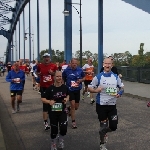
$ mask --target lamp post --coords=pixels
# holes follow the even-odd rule
[[[80,5],[80,13],[75,6],[72,6],[77,11],[78,14],[80,14],[79,18],[80,18],[80,30],[79,30],[80,31],[80,67],[82,67],[82,15],[81,15],[81,6],[82,4],[81,4],[81,0],[80,0],[80,3],[65,3],[67,5],[68,4],[68,5],[77,4],[77,5]],[[63,13],[65,17],[69,16],[70,12],[66,9],[63,11]],[[67,8],[67,7],[66,8]]]
[[[27,40],[28,39],[26,35],[28,34],[31,39],[32,39],[33,47],[33,61],[34,59],[34,33],[25,33],[24,36],[24,40]],[[30,61],[31,61],[31,60],[30,59]]]

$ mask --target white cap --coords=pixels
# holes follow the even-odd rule
[[[43,56],[43,57],[48,56],[50,57],[50,54],[49,53],[45,53]]]

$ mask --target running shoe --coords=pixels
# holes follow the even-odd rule
[[[63,139],[59,141],[58,148],[63,149],[64,147],[64,140]]]
[[[100,150],[109,150],[107,149],[105,144],[100,144]]]
[[[51,127],[47,124],[49,123],[44,123],[45,127],[45,131],[49,130],[50,128]]]
[[[90,93],[89,91],[87,97],[90,97]]]
[[[51,145],[51,150],[57,150],[57,148],[56,144],[52,142]]]
[[[93,104],[95,101],[96,100],[91,100],[90,104]]]
[[[17,111],[20,111],[20,107],[18,103],[17,106]]]
[[[150,107],[150,102],[148,102],[147,105],[147,107]]]
[[[77,127],[75,122],[72,122],[72,129],[76,129]]]
[[[12,114],[15,114],[16,112],[16,110],[12,109]]]

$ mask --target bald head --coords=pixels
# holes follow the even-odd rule
[[[105,58],[103,62],[104,72],[110,72],[112,67],[112,60],[109,58]]]

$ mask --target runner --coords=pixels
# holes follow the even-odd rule
[[[56,65],[50,62],[50,54],[46,53],[43,56],[43,63],[39,64],[37,68],[37,72],[40,77],[40,89],[41,95],[41,99],[42,101],[44,97],[43,96],[45,95],[43,95],[48,87],[51,85],[53,85],[54,81],[53,77],[57,69]],[[48,104],[43,103],[43,113],[44,125],[46,132],[49,128],[50,130],[50,126],[48,126]]]
[[[32,79],[33,89],[34,89],[36,82],[35,83],[35,78],[33,74],[33,68],[36,64],[35,60],[33,60],[31,64],[30,62],[30,67],[29,65],[31,76],[32,74]]]
[[[150,107],[150,102],[148,102],[147,105],[147,107]]]
[[[84,100],[85,91],[86,93],[87,91],[88,85],[90,84],[93,78],[94,74],[94,67],[92,63],[92,58],[89,58],[88,61],[88,63],[83,66],[82,69],[84,70],[85,76],[85,82],[84,80],[85,88],[83,90],[82,96],[82,100]],[[90,104],[92,104],[96,101],[93,99],[93,93],[90,93],[90,96],[91,100]]]
[[[114,131],[117,129],[118,119],[116,105],[116,101],[123,93],[122,83],[120,77],[115,74],[111,71],[112,63],[111,59],[107,58],[105,58],[103,64],[104,68],[104,72],[100,73],[96,76],[93,79],[91,83],[88,87],[89,92],[98,93],[96,97],[96,110],[100,124],[100,132],[99,130],[100,138],[100,150],[107,150],[106,145],[105,147],[106,141],[106,133],[109,132]],[[117,91],[117,86],[119,87],[119,91]]]
[[[72,124],[72,128],[75,129],[77,128],[75,120],[75,110],[77,110],[79,106],[80,96],[80,91],[82,88],[82,82],[83,82],[85,78],[84,75],[85,77],[83,70],[81,68],[77,67],[77,63],[78,63],[76,59],[72,59],[71,62],[71,67],[67,67],[63,72],[62,77],[63,75],[63,80],[66,81],[66,84],[69,89],[69,98],[71,106],[71,114]]]
[[[26,65],[23,65],[23,62],[20,58],[19,62],[17,61],[19,65],[19,69],[23,71],[25,75],[30,73],[29,72],[29,71]],[[23,91],[21,92],[24,92],[25,80],[22,81],[23,85]]]
[[[7,72],[11,71],[12,66],[10,62],[8,62],[6,68],[7,66]]]
[[[50,120],[51,128],[51,150],[57,150],[57,146],[56,143],[58,139],[57,140],[58,130],[58,126],[60,131],[59,134],[59,141],[58,148],[64,149],[64,136],[66,135],[67,131],[67,124],[68,126],[66,107],[66,102],[69,100],[68,89],[66,85],[62,84],[62,72],[60,71],[56,71],[55,76],[55,80],[54,85],[52,85],[48,88],[47,89],[43,97],[43,103],[45,103],[50,105],[52,105],[48,107],[49,116]]]
[[[22,83],[25,79],[25,75],[23,71],[19,69],[19,67],[18,63],[14,63],[13,68],[13,70],[9,71],[7,76],[6,77],[6,81],[9,82],[10,82],[10,88],[11,100],[12,112],[13,114],[16,113],[15,104],[16,96],[17,98],[17,111],[20,111],[20,109],[19,105],[22,101],[22,95],[23,85]]]

